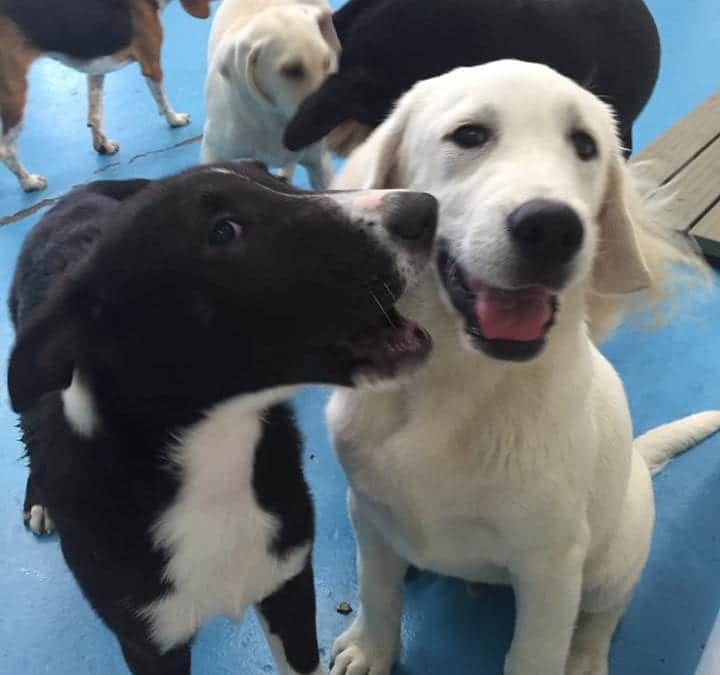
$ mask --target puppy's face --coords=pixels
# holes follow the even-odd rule
[[[265,13],[257,19],[257,24],[252,32],[253,45],[248,54],[248,79],[251,87],[255,85],[257,93],[271,104],[290,116],[307,96],[319,88],[328,76],[337,70],[340,46],[332,21],[332,14],[326,9],[304,4],[295,6],[279,7]]]
[[[216,400],[230,395],[310,382],[350,385],[359,381],[391,379],[422,362],[431,349],[428,334],[399,315],[393,305],[430,257],[438,206],[430,195],[405,191],[375,191],[316,194],[299,192],[257,166],[244,163],[197,168],[170,179],[152,182],[121,207],[111,234],[98,246],[83,272],[46,305],[41,317],[20,331],[8,374],[13,404],[20,411],[45,391],[67,387],[77,367],[93,385],[93,378],[113,378],[124,383],[110,387],[117,392],[136,381],[137,391],[193,396]]]
[[[613,118],[607,106],[573,82],[542,65],[505,61],[475,68],[461,69],[418,85],[401,103],[393,116],[397,124],[395,165],[385,170],[396,174],[395,183],[433,193],[440,201],[438,269],[445,297],[465,319],[465,328],[474,347],[501,359],[526,360],[540,353],[564,290],[590,279],[600,239],[632,239],[632,223],[624,222],[619,205],[608,215],[610,201],[623,201],[619,191],[621,168]],[[634,274],[633,270],[617,270],[617,275]]]

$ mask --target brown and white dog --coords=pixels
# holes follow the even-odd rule
[[[39,56],[49,56],[88,75],[88,122],[95,150],[101,154],[115,154],[119,145],[107,137],[103,129],[102,94],[105,74],[121,68],[134,61],[138,62],[160,112],[172,127],[188,125],[189,115],[174,111],[165,93],[160,57],[163,33],[159,12],[172,0],[66,0],[57,3],[40,0],[0,0],[0,117],[3,125],[0,140],[0,159],[17,178],[24,191],[43,190],[48,183],[43,176],[29,173],[17,156],[17,139],[21,130],[28,86],[28,69]],[[181,0],[184,9],[194,17],[206,18],[210,15],[209,0]]]

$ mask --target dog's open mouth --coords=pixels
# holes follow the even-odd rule
[[[342,342],[338,346],[352,361],[353,378],[355,382],[379,383],[408,374],[427,359],[432,349],[432,341],[430,335],[417,324],[402,316],[394,307],[384,309],[378,325],[367,329]]]
[[[523,361],[533,359],[544,348],[546,335],[553,324],[557,306],[557,297],[543,286],[531,286],[515,289],[503,289],[480,282],[469,283],[461,267],[445,248],[441,246],[437,260],[439,274],[453,305],[465,319],[466,330],[475,346],[491,357],[504,360]]]

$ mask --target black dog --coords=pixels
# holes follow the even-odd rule
[[[289,149],[298,150],[317,141],[341,125],[328,139],[331,149],[346,155],[385,119],[395,101],[417,81],[437,76],[461,66],[471,66],[506,58],[541,62],[584,85],[616,108],[624,146],[630,154],[632,147],[632,126],[653,91],[659,68],[659,37],[654,21],[643,0],[351,0],[333,15],[336,29],[343,48],[338,73],[330,76],[323,86],[303,103],[287,127],[284,142]]]
[[[281,673],[320,673],[311,562],[313,510],[301,467],[301,442],[286,399],[300,383],[314,382],[348,386],[361,380],[390,378],[422,362],[430,350],[429,336],[393,309],[409,278],[428,261],[438,208],[431,196],[412,192],[303,193],[272,177],[256,164],[224,164],[194,169],[161,181],[102,182],[70,192],[36,227],[23,245],[9,303],[18,334],[9,365],[8,384],[30,460],[26,510],[35,529],[46,527],[52,514],[66,560],[93,608],[117,636],[134,675],[189,675],[190,643],[198,627],[214,614],[240,618],[247,607],[256,604]]]

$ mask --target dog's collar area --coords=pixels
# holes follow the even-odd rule
[[[451,254],[447,242],[440,242],[436,261],[439,276],[452,305],[464,319],[465,330],[474,348],[495,359],[520,362],[532,360],[539,355],[545,346],[547,333],[553,325],[558,307],[557,296],[544,289],[536,288],[512,290],[496,288],[482,284],[478,289],[471,288],[459,263]],[[483,319],[490,324],[484,330]]]

